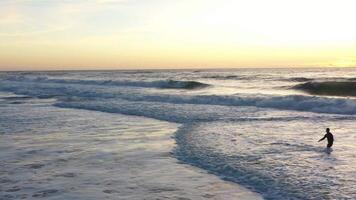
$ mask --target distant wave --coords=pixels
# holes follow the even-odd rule
[[[65,102],[67,98],[94,99],[104,100],[107,99],[122,99],[135,102],[151,102],[177,104],[194,104],[232,106],[253,106],[263,108],[271,108],[283,110],[288,110],[305,111],[317,113],[344,114],[356,115],[356,100],[352,99],[345,99],[313,96],[295,95],[290,95],[286,96],[242,94],[230,95],[202,95],[158,94],[154,94],[147,91],[122,87],[119,91],[114,91],[109,88],[105,88],[94,85],[47,83],[29,82],[1,81],[0,86],[0,90],[34,97],[45,98],[54,97],[59,98]],[[182,82],[174,82],[172,83],[168,82],[159,83],[159,87],[194,88],[196,83]],[[138,82],[141,86],[143,82]],[[152,82],[148,83],[152,86]]]
[[[23,100],[30,99],[33,97],[25,96],[11,96],[7,97],[0,97],[0,99],[9,100]]]
[[[143,104],[147,106],[146,103],[151,102],[155,102],[159,109],[162,109],[157,105],[170,104],[176,108],[180,105],[188,104],[193,105],[229,106],[238,107],[253,106],[259,108],[272,108],[281,110],[302,111],[320,113],[354,115],[356,114],[356,101],[349,99],[340,99],[317,97],[312,97],[295,95],[282,97],[249,97],[227,96],[202,95],[194,96],[160,95],[161,96],[153,95],[129,95],[125,96],[120,96],[120,101],[125,100],[131,102],[136,102],[135,106]],[[121,113],[124,109],[126,115],[126,107],[118,106],[118,104],[114,102],[102,102],[105,101],[100,99],[96,101],[84,102],[76,101],[59,103],[65,107],[78,108],[104,111],[117,112]],[[156,111],[158,110],[141,113],[142,109],[137,115],[147,116],[148,115],[153,118],[170,121],[172,120],[171,115],[161,119],[163,115]],[[196,118],[184,116],[188,121],[192,119],[199,119],[204,116],[200,114],[202,116]],[[129,112],[134,115],[137,110],[134,108]],[[229,116],[220,115],[219,118],[224,118]],[[190,112],[184,114],[192,115]],[[173,122],[183,122],[179,120],[175,121]],[[153,113],[156,113],[160,116],[157,116]]]
[[[215,79],[222,80],[237,79],[241,79],[241,77],[234,75],[212,75],[210,76],[204,76],[201,78]]]
[[[209,76],[203,76],[202,78],[214,79],[221,80],[247,80],[254,79],[258,78],[266,80],[274,80],[274,78],[272,77],[265,77],[247,76],[227,75],[211,75]],[[312,81],[315,79],[303,77],[293,77],[291,78],[283,78],[279,80],[283,81],[298,82],[303,82]]]
[[[181,81],[170,80],[166,81],[157,81],[153,83],[158,83],[158,84],[160,88],[169,88],[186,89],[192,89],[203,88],[209,86],[209,84],[202,83],[197,81]]]
[[[322,95],[343,96],[356,96],[356,81],[327,81],[323,82],[308,82],[294,86],[293,88],[305,91],[311,94]]]
[[[7,80],[14,81],[22,81],[40,83],[48,83],[71,84],[94,85],[116,86],[120,86],[143,87],[148,87],[168,89],[197,89],[207,87],[210,85],[196,81],[185,81],[169,80],[147,81],[137,81],[115,80],[88,80],[66,79],[49,79],[46,77],[39,77],[31,78],[23,76],[13,76],[7,78]]]
[[[314,79],[302,77],[292,77],[294,78],[284,79],[285,80],[295,82],[304,82],[311,81]]]

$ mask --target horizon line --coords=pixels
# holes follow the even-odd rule
[[[173,70],[173,71],[178,70],[187,70],[191,71],[202,70],[214,70],[221,69],[219,70],[240,69],[307,69],[334,68],[356,68],[356,66],[345,66],[341,67],[335,66],[312,66],[292,67],[278,66],[276,67],[214,67],[200,67],[194,68],[196,67],[190,68],[192,67],[171,68],[167,67],[167,68],[163,67],[151,68],[115,68],[93,69],[89,69],[91,68],[85,69],[42,69],[44,70],[38,69],[33,69],[25,70],[27,69],[21,70],[1,70],[0,68],[0,72],[46,72],[67,71],[146,71]]]

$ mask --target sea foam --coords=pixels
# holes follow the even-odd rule
[[[36,83],[7,81],[3,81],[0,87],[1,90],[19,94],[43,98],[57,98],[62,100],[79,98],[83,100],[97,98],[117,98],[137,102],[138,105],[140,101],[146,102],[150,102],[180,104],[197,104],[212,105],[235,106],[253,106],[263,108],[271,108],[285,110],[305,111],[318,113],[341,114],[352,115],[356,114],[356,99],[334,98],[317,96],[289,95],[282,96],[276,95],[246,94],[224,95],[209,95],[179,94],[151,93],[140,89],[124,88],[120,89],[104,88],[100,86],[73,84],[47,83]]]

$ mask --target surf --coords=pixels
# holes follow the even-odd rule
[[[70,79],[62,79],[50,78],[42,76],[36,77],[20,76],[16,76],[9,76],[3,79],[9,81],[21,82],[34,83],[46,83],[69,84],[87,85],[110,86],[133,87],[155,88],[170,89],[196,89],[205,88],[211,85],[204,83],[197,81],[190,81],[166,79],[167,80],[145,81],[119,80],[106,80]]]
[[[311,94],[320,95],[340,96],[344,97],[351,96],[355,97],[356,95],[356,81],[325,81],[323,82],[308,82],[300,84],[297,85],[293,87],[295,89],[302,90]]]

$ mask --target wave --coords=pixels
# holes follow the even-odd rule
[[[113,86],[121,86],[140,87],[170,89],[194,89],[205,88],[211,85],[204,83],[196,81],[186,81],[168,80],[146,81],[136,81],[120,80],[122,81],[116,80],[89,80],[67,79],[50,79],[46,77],[36,77],[30,78],[32,77],[18,76],[10,76],[5,79],[9,81],[24,82],[47,83],[70,84],[92,85]]]
[[[254,102],[256,99],[224,99],[222,96],[220,101],[215,102],[207,96],[203,97],[202,96],[189,99],[182,99],[170,97],[165,101],[157,97],[154,101],[152,97],[147,97],[143,100],[138,101],[122,97],[122,99],[93,99],[87,100],[71,98],[72,100],[66,100],[56,104],[61,107],[82,109],[141,116],[167,121],[178,123],[185,123],[220,120],[227,121],[260,120],[294,120],[298,119],[311,118],[315,119],[321,117],[327,117],[317,113],[340,114],[345,115],[327,115],[331,119],[354,119],[353,115],[356,114],[356,102],[347,102],[341,101],[327,102],[327,100],[309,100],[299,101],[291,96],[282,101],[280,100],[265,99],[258,103]],[[300,112],[294,111],[307,111],[310,113]]]
[[[208,105],[234,106],[238,107],[251,106],[262,108],[271,108],[281,110],[287,110],[304,111],[318,113],[339,114],[356,115],[356,100],[352,99],[346,99],[315,96],[291,95],[286,96],[264,95],[259,95],[255,94],[249,95],[244,94],[228,95],[200,95],[178,94],[157,94],[139,89],[121,87],[114,90],[109,87],[102,87],[90,85],[62,84],[49,84],[6,81],[2,81],[0,85],[0,90],[11,92],[18,94],[42,98],[54,97],[63,101],[69,98],[78,98],[86,100],[95,99],[105,100],[109,98],[119,100],[124,100],[136,102],[146,102],[169,103],[174,105],[179,104]],[[182,86],[185,87],[192,87],[190,86]]]
[[[297,85],[292,88],[302,90],[311,94],[322,95],[343,96],[356,96],[356,81],[327,81],[323,82],[309,82]]]
[[[222,106],[216,105],[194,104],[177,104],[157,102],[154,103],[150,102],[137,102],[120,99],[112,99],[114,100],[106,99],[94,99],[90,100],[76,99],[72,99],[67,101],[57,102],[55,106],[66,108],[71,108],[104,112],[111,113],[116,113],[128,115],[140,116],[176,123],[182,124],[196,122],[229,121],[276,121],[292,121],[296,120],[325,118],[325,115],[310,113],[305,113],[281,112],[277,110],[269,109],[263,109],[251,106],[237,107]],[[327,115],[328,119],[338,120],[345,119],[353,119],[353,116],[347,116]]]
[[[202,78],[214,79],[221,80],[252,80],[258,78],[264,80],[276,80],[292,82],[303,82],[312,81],[315,79],[303,77],[297,77],[287,78],[277,79],[274,77],[268,77],[262,76],[264,77],[251,76],[247,76],[227,75],[212,75],[210,76],[203,76]]]
[[[226,76],[222,75],[212,75],[210,76],[204,76],[201,78],[214,79],[223,80],[236,79],[240,79],[243,78],[235,75],[224,75]]]
[[[280,79],[281,81],[298,82],[312,82],[316,83],[325,82],[355,82],[356,80],[356,78],[334,77],[328,77],[316,78],[298,77],[292,77],[290,78],[284,78]]]
[[[26,96],[11,96],[7,97],[0,97],[0,99],[9,100],[9,101],[14,100],[23,100],[32,99],[32,97]]]
[[[181,81],[169,80],[167,81],[157,81],[154,83],[158,83],[159,87],[162,88],[168,88],[185,89],[194,89],[207,87],[210,85],[208,84],[203,83],[196,81]]]
[[[304,82],[311,81],[314,79],[302,77],[292,77],[294,78],[282,79],[283,80],[294,82]]]

